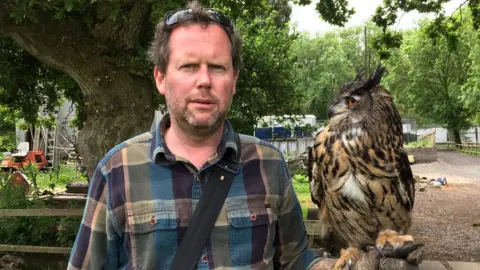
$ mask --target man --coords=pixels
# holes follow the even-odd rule
[[[238,137],[226,117],[235,94],[241,56],[241,39],[227,18],[218,12],[201,8],[196,2],[187,9],[182,9],[169,14],[158,24],[149,55],[155,65],[154,74],[157,89],[165,97],[169,113],[155,121],[151,131],[133,138],[116,146],[100,161],[92,180],[83,220],[72,251],[68,269],[170,269],[195,209],[216,163],[239,156],[240,165],[233,169],[234,177],[226,199],[196,263],[197,269],[218,269],[231,268],[254,269],[331,269],[335,260],[323,260],[312,250],[307,248],[307,239],[300,206],[292,186],[286,164],[280,152],[270,145],[255,138],[242,135]]]

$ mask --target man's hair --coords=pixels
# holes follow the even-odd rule
[[[161,73],[166,74],[167,67],[169,62],[170,48],[169,44],[171,33],[176,26],[198,24],[203,25],[216,24],[223,28],[230,41],[233,67],[235,71],[239,70],[241,63],[242,40],[238,31],[238,30],[233,27],[231,29],[221,24],[211,20],[205,10],[196,0],[188,4],[188,8],[190,8],[192,13],[191,19],[182,20],[172,26],[165,25],[165,18],[163,19],[157,24],[154,38],[149,49],[148,54],[150,61],[159,68]]]

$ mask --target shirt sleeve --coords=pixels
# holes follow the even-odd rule
[[[114,221],[108,207],[108,185],[105,177],[99,167],[95,172],[91,180],[87,199],[81,224],[73,247],[69,259],[68,270],[81,269],[118,269],[119,259],[120,238],[117,232]]]
[[[307,269],[322,258],[313,250],[308,248],[308,243],[305,225],[303,221],[301,207],[293,187],[290,174],[287,166],[283,158],[281,161],[280,183],[283,191],[279,208],[279,212],[274,245],[276,250],[274,258],[275,265],[275,269]]]

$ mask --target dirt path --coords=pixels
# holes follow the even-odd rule
[[[413,215],[414,222],[410,231],[418,240],[426,245],[426,260],[439,260],[480,261],[480,227],[474,227],[473,223],[480,222],[480,157],[475,157],[449,152],[438,152],[438,161],[433,163],[412,165],[413,173],[422,177],[437,178],[443,175],[447,178],[448,186],[443,188],[428,188],[423,192],[417,191]]]
[[[480,183],[480,156],[470,156],[453,152],[443,151],[438,151],[437,154],[438,161],[436,162],[424,164],[415,164],[411,166],[413,173],[422,176],[429,178],[437,178],[444,175],[450,183]]]

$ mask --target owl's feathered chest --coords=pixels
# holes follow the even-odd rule
[[[316,157],[316,162],[321,165],[324,173],[328,175],[327,179],[335,179],[343,176],[348,173],[352,173],[356,175],[362,175],[369,179],[393,178],[397,175],[395,165],[397,157],[397,150],[392,143],[397,140],[389,136],[373,136],[366,130],[358,127],[354,127],[342,132],[332,131],[329,129],[324,130],[317,139],[317,143],[322,144],[317,148]]]
[[[374,136],[367,130],[357,127],[351,128],[342,132],[336,132],[327,127],[317,138],[315,156],[315,173],[322,173],[323,188],[327,195],[343,196],[359,203],[366,202],[370,205],[382,205],[386,198],[385,193],[395,197],[389,198],[395,201],[400,201],[405,204],[410,204],[410,200],[406,197],[409,189],[399,170],[399,162],[405,162],[399,159],[403,150],[395,147],[399,140],[387,134],[380,136]]]

